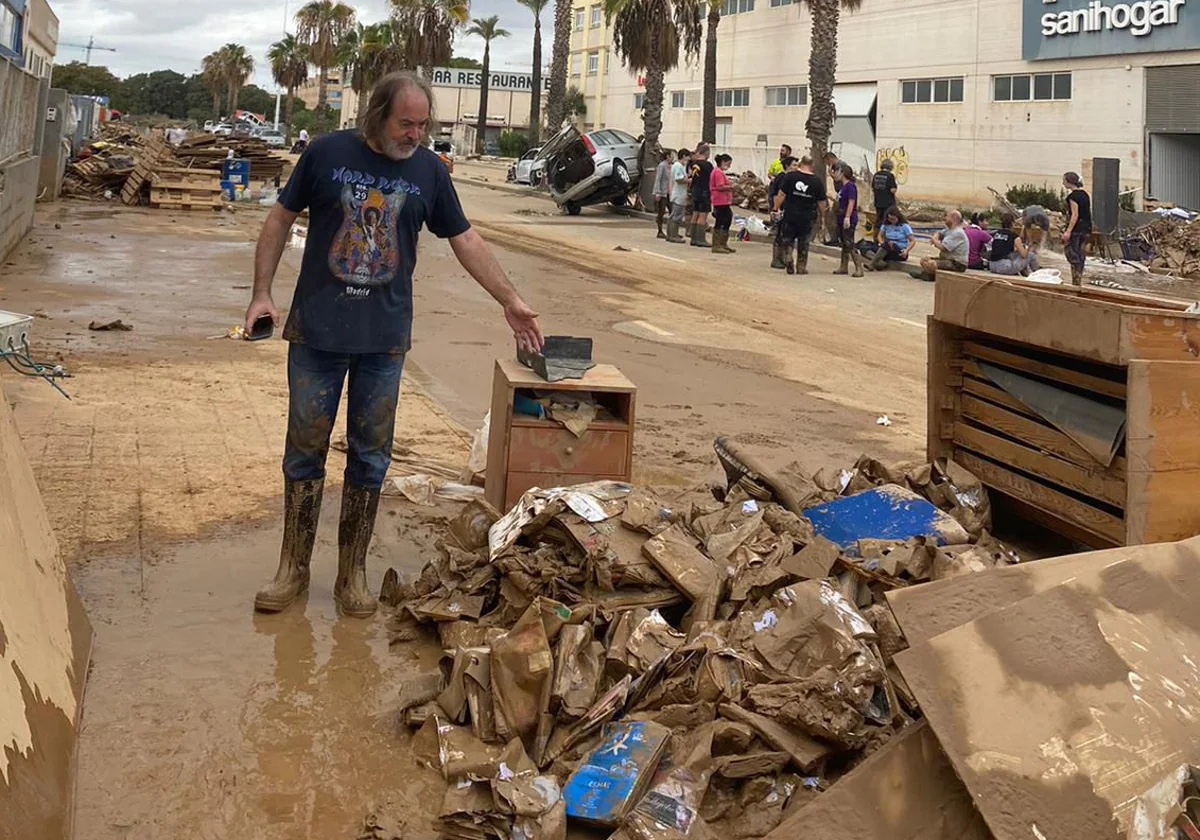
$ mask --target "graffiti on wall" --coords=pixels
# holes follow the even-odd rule
[[[885,159],[891,159],[894,165],[893,172],[898,185],[906,185],[909,166],[909,157],[903,145],[898,147],[886,148],[881,148],[877,150],[875,167],[877,171]]]

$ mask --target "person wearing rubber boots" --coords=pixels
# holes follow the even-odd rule
[[[309,588],[310,565],[321,506],[327,452],[343,388],[348,378],[347,453],[338,535],[339,560],[333,595],[342,614],[369,618],[378,605],[367,585],[365,559],[375,521],[379,494],[390,460],[399,384],[411,337],[413,269],[416,263],[418,234],[422,226],[449,243],[458,261],[500,305],[520,347],[541,348],[542,338],[537,315],[519,296],[484,242],[465,217],[444,164],[425,145],[433,99],[430,85],[418,75],[404,72],[388,75],[375,86],[360,130],[332,132],[310,143],[264,224],[255,252],[253,297],[245,315],[247,331],[261,315],[279,321],[270,288],[295,218],[306,208],[309,212],[308,235],[297,285],[282,337],[288,341],[289,415],[283,462],[285,513],[280,563],[275,578],[256,594],[255,609],[265,612],[281,612]]]
[[[825,212],[828,204],[824,180],[815,174],[812,157],[806,155],[800,159],[798,168],[785,173],[775,199],[775,211],[782,211],[782,218],[779,223],[781,233],[779,245],[781,258],[789,275],[796,273],[803,275],[807,274],[808,253],[814,225]]]

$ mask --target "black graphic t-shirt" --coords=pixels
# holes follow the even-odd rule
[[[1078,218],[1072,232],[1077,235],[1087,234],[1091,232],[1092,222],[1090,197],[1083,189],[1075,189],[1067,195],[1068,201],[1072,201],[1077,205]]]
[[[897,189],[897,182],[892,172],[885,170],[880,170],[873,175],[871,185],[873,193],[874,208],[877,212],[881,213],[896,203],[893,190]]]
[[[814,174],[797,171],[796,170],[785,174],[778,190],[784,195],[784,219],[790,224],[809,222],[816,213],[820,202],[827,199],[824,181]]]
[[[420,146],[408,160],[394,161],[371,150],[355,130],[327,134],[308,145],[278,200],[292,212],[309,211],[309,229],[300,274],[283,334],[285,339],[333,353],[408,352],[411,342],[412,304],[412,277],[416,262],[418,234],[423,225],[440,238],[454,237],[470,229],[444,163],[431,150]]]
[[[690,165],[689,170],[691,177],[690,189],[693,200],[707,200],[710,196],[710,177],[713,171],[713,164],[706,160],[693,160]]]
[[[1009,258],[1012,254],[1014,250],[1015,232],[1002,228],[992,232],[992,240],[990,250],[989,260],[995,262]]]

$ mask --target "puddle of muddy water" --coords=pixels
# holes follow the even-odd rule
[[[254,590],[274,571],[279,542],[278,527],[263,527],[241,535],[187,545],[150,564],[106,560],[75,568],[76,581],[98,632],[81,733],[75,836],[82,838],[354,838],[371,803],[388,801],[410,820],[406,837],[433,837],[431,818],[444,793],[440,775],[415,765],[409,751],[410,735],[396,724],[396,688],[401,677],[436,666],[438,651],[432,642],[389,648],[382,618],[364,621],[337,618],[331,592],[336,564],[336,499],[327,499],[314,562],[313,587],[304,602],[277,616],[256,616],[251,609]],[[396,518],[381,514],[380,535],[372,546],[371,583],[377,588],[386,562],[408,571],[420,565],[421,547],[397,537]]]

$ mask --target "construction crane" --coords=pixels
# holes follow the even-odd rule
[[[91,55],[93,50],[100,50],[112,52],[117,52],[116,48],[112,48],[101,46],[96,46],[94,42],[94,37],[90,37],[87,44],[78,44],[63,42],[58,42],[58,46],[85,50],[85,65],[90,64]]]

